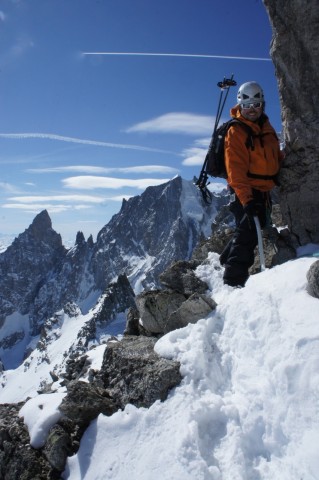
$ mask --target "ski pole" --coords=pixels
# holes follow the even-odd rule
[[[223,112],[226,100],[231,86],[236,86],[237,82],[233,79],[234,75],[233,73],[230,78],[225,78],[221,81],[216,84],[221,90],[216,114],[214,127],[213,131],[212,138],[213,139]],[[208,175],[206,170],[208,158],[208,155],[206,155],[204,163],[198,179],[195,176],[194,183],[200,190],[203,196],[205,203],[211,203],[212,199],[212,196],[210,192],[207,188],[209,184],[208,179]]]
[[[258,246],[260,261],[260,265],[261,271],[265,271],[265,259],[264,255],[263,242],[260,224],[259,219],[257,216],[253,216],[256,228],[258,241]]]

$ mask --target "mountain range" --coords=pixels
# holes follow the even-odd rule
[[[0,256],[0,322],[2,327],[0,337],[0,358],[5,368],[16,368],[33,349],[47,321],[65,306],[75,305],[84,316],[98,303],[111,284],[116,283],[120,275],[125,275],[132,291],[127,296],[128,286],[124,288],[125,294],[119,296],[122,304],[115,309],[125,311],[132,303],[131,297],[146,288],[153,289],[159,286],[159,274],[175,259],[189,259],[200,238],[209,235],[212,222],[220,208],[228,200],[225,193],[213,194],[212,201],[208,206],[193,183],[176,177],[166,184],[148,188],[139,196],[123,201],[121,209],[99,233],[95,243],[91,235],[86,241],[82,232],[77,232],[75,245],[68,249],[62,244],[61,236],[53,229],[51,220],[46,209],[37,215],[30,226],[14,240]],[[109,323],[114,318],[111,314],[109,319],[104,321]]]

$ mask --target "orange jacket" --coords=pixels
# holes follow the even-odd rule
[[[283,157],[280,151],[278,139],[275,131],[268,119],[267,115],[262,114],[260,123],[247,120],[242,116],[238,105],[231,109],[231,116],[248,125],[253,130],[254,134],[253,139],[254,149],[247,148],[246,144],[247,138],[247,133],[245,129],[237,124],[232,125],[227,132],[225,139],[225,164],[228,176],[227,181],[232,187],[243,206],[253,198],[252,189],[256,189],[265,192],[270,191],[275,185],[274,179],[268,178],[278,174],[281,159]],[[265,178],[254,178],[249,176],[249,174],[260,176]]]

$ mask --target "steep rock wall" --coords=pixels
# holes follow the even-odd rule
[[[280,177],[281,185],[281,207],[284,220],[288,225],[294,237],[297,246],[312,242],[319,243],[319,197],[318,193],[319,179],[319,116],[318,112],[319,100],[319,4],[318,0],[289,0],[263,0],[273,28],[273,36],[271,50],[271,55],[275,66],[282,109],[282,117],[286,146],[286,156]]]

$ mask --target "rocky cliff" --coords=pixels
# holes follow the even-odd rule
[[[271,52],[276,71],[282,108],[282,117],[286,147],[286,156],[280,177],[281,185],[281,206],[284,218],[294,237],[296,245],[304,245],[310,242],[319,243],[319,198],[318,194],[319,174],[318,160],[319,156],[319,124],[318,115],[319,93],[317,86],[319,81],[318,65],[319,61],[319,4],[317,0],[309,0],[305,2],[298,0],[263,0],[271,21],[273,29],[273,36]]]

